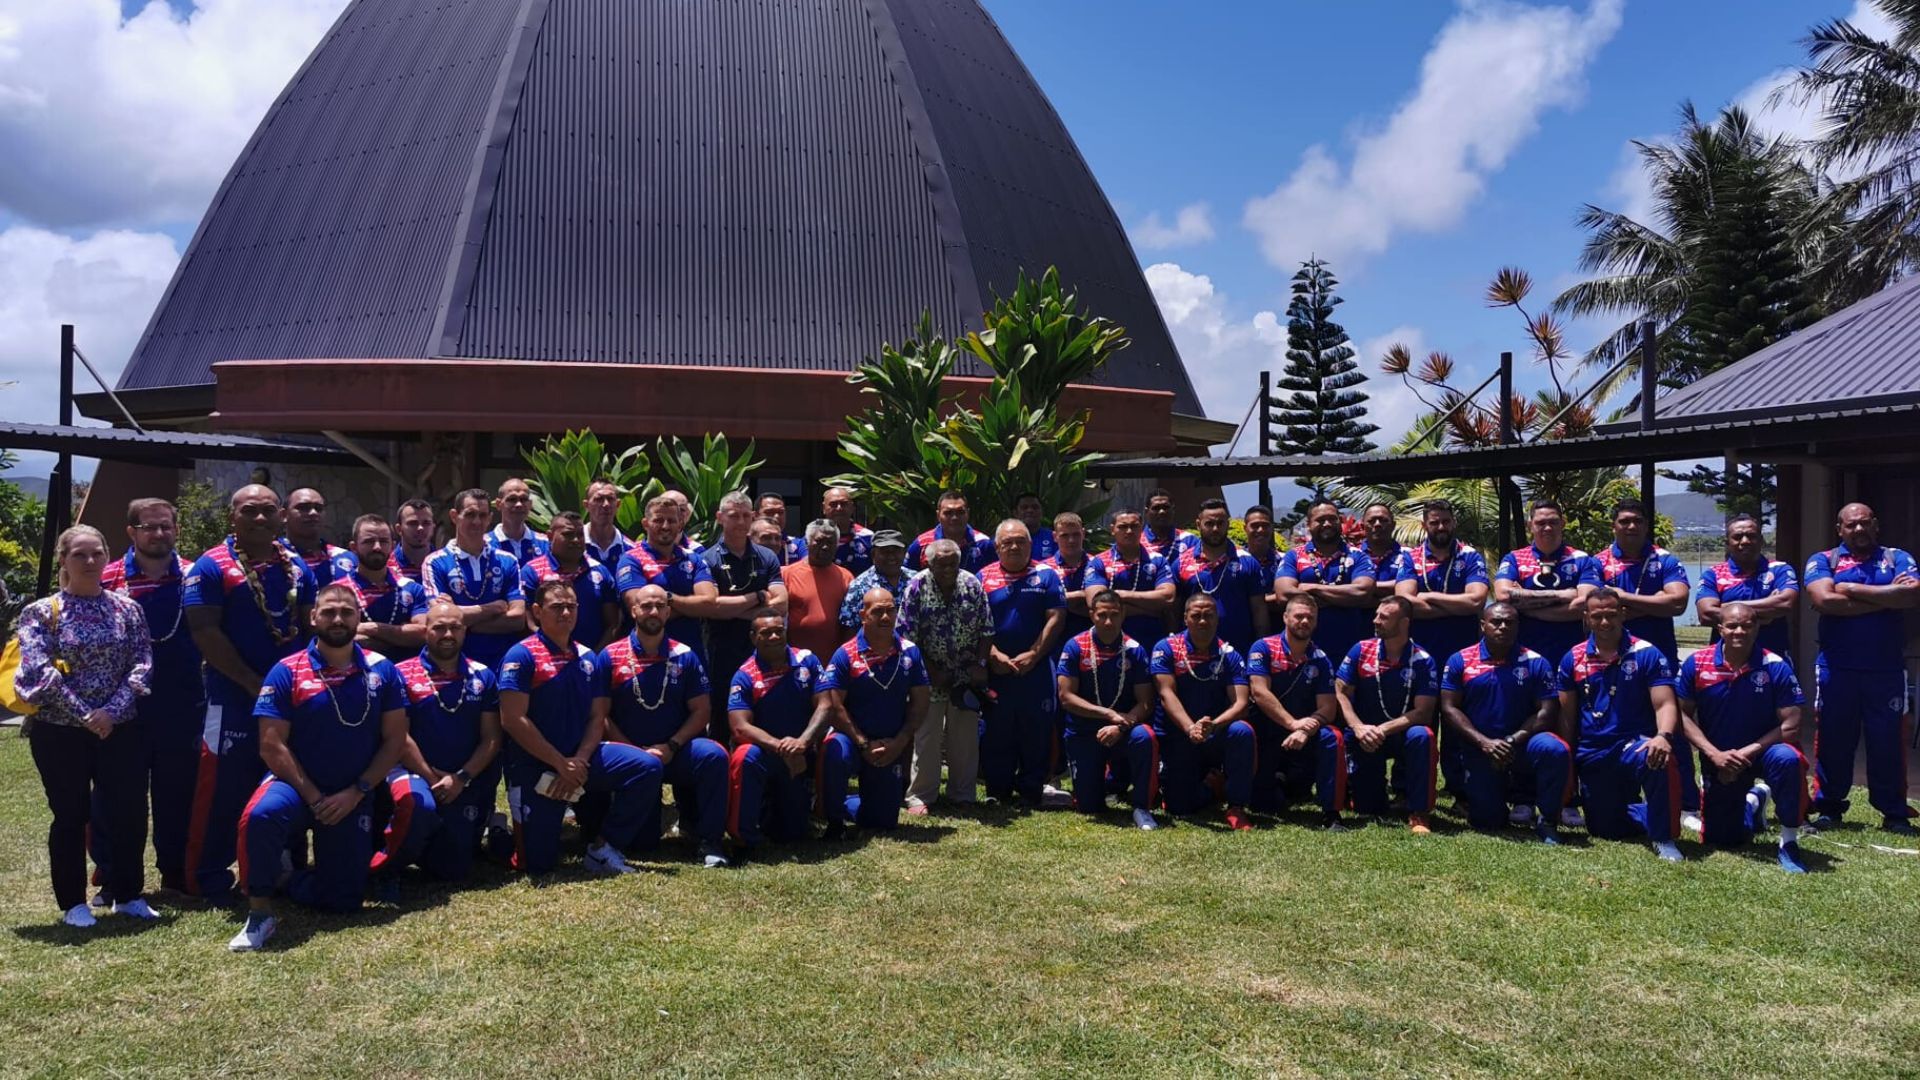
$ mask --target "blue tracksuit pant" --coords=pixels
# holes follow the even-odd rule
[[[1847,811],[1854,774],[1855,753],[1863,737],[1866,743],[1869,802],[1885,817],[1903,819],[1909,816],[1906,785],[1907,745],[1902,733],[1907,694],[1905,675],[1902,671],[1869,671],[1829,668],[1824,654],[1817,665],[1816,727],[1815,748],[1817,778],[1815,804],[1820,813],[1839,817]]]
[[[1306,746],[1294,752],[1282,748],[1287,735],[1277,725],[1263,721],[1257,725],[1257,769],[1253,786],[1251,808],[1263,812],[1279,812],[1290,806],[1294,793],[1312,788],[1323,813],[1333,815],[1345,810],[1347,773],[1346,732],[1338,727],[1322,726],[1313,733]]]
[[[1725,847],[1741,846],[1751,841],[1754,834],[1765,827],[1764,821],[1755,818],[1745,800],[1755,779],[1763,778],[1770,789],[1778,821],[1784,827],[1798,827],[1804,819],[1808,797],[1806,760],[1795,747],[1778,743],[1767,747],[1758,763],[1730,781],[1720,781],[1717,772],[1709,767],[1704,778],[1702,809],[1703,841],[1709,845]]]
[[[1666,769],[1653,770],[1646,765],[1648,738],[1636,736],[1602,748],[1582,748],[1576,753],[1577,770],[1586,801],[1585,812],[1589,834],[1600,839],[1626,839],[1643,834],[1656,843],[1676,840],[1679,830],[1680,798],[1680,777],[1676,759],[1670,758]]]
[[[1251,799],[1254,775],[1257,769],[1257,737],[1250,723],[1237,719],[1223,731],[1217,732],[1198,745],[1177,731],[1171,731],[1159,741],[1165,768],[1164,783],[1167,811],[1177,815],[1194,814],[1211,805],[1213,798],[1206,785],[1207,774],[1216,767],[1225,773],[1225,795],[1228,806],[1247,806]]]
[[[240,874],[249,897],[272,896],[282,869],[282,857],[294,836],[312,830],[312,859],[310,867],[296,872],[286,888],[287,895],[298,903],[330,912],[353,912],[362,904],[372,848],[372,807],[367,800],[334,825],[320,825],[292,785],[269,776],[256,789],[241,816],[237,833]]]
[[[864,829],[889,830],[897,827],[900,807],[906,788],[905,770],[911,758],[910,750],[899,755],[891,765],[881,767],[869,763],[845,734],[835,731],[824,740],[821,749],[821,804],[828,821],[852,821]],[[849,781],[858,781],[858,793],[848,793]]]
[[[1462,745],[1462,787],[1469,826],[1479,831],[1497,831],[1506,825],[1511,802],[1528,803],[1535,806],[1543,821],[1556,822],[1574,786],[1573,756],[1566,742],[1557,735],[1545,731],[1534,734],[1503,770],[1463,737],[1453,733],[1452,742]]]
[[[1108,793],[1129,793],[1132,808],[1152,810],[1159,794],[1159,741],[1148,724],[1135,724],[1118,744],[1112,747],[1103,746],[1094,735],[1068,735],[1065,740],[1065,751],[1072,782],[1073,808],[1087,814],[1103,811]]]
[[[745,848],[755,847],[766,833],[782,841],[807,838],[817,790],[826,805],[845,801],[845,790],[828,791],[824,767],[825,754],[820,749],[810,752],[800,773],[793,774],[782,757],[752,744],[735,745],[729,760],[728,832]]]
[[[589,793],[610,793],[612,798],[598,836],[619,850],[634,844],[649,807],[658,809],[663,773],[659,760],[637,748],[620,743],[602,743],[591,755],[585,790]],[[551,872],[558,862],[560,830],[568,803],[543,796],[534,789],[548,767],[537,761],[521,761],[507,769],[506,778],[515,836],[514,868],[536,875]]]
[[[442,827],[442,815],[426,779],[397,766],[390,771],[383,786],[377,789],[371,798],[375,810],[374,827],[376,846],[369,863],[371,872],[394,871],[420,860],[430,841]]]
[[[997,701],[982,713],[982,730],[979,748],[980,776],[991,794],[1002,796],[1014,791],[1031,803],[1038,803],[1050,773],[1055,715],[1057,708],[1057,688],[1053,672],[1046,664],[1039,664],[1027,675],[991,675],[988,684]]]
[[[673,788],[681,835],[718,845],[725,833],[728,796],[728,753],[722,745],[709,738],[697,737],[676,753],[664,768],[663,782]],[[648,810],[633,846],[635,850],[650,851],[657,848],[661,833],[661,807],[657,800]]]
[[[1370,816],[1386,814],[1388,806],[1387,769],[1389,761],[1397,762],[1397,770],[1406,774],[1409,813],[1430,813],[1433,809],[1438,767],[1438,745],[1429,727],[1413,726],[1390,735],[1376,751],[1367,751],[1358,744],[1350,731],[1343,731],[1345,754],[1350,762],[1352,809],[1357,813]]]

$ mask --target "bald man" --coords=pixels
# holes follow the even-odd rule
[[[297,488],[289,494],[282,515],[285,540],[299,555],[313,574],[318,584],[326,584],[352,573],[357,565],[352,551],[328,543],[324,537],[326,502],[321,493],[311,488]]]
[[[898,605],[888,589],[870,588],[861,600],[860,629],[852,640],[838,647],[822,674],[821,686],[833,706],[835,732],[826,737],[823,752],[828,791],[845,791],[848,776],[858,780],[858,793],[844,796],[843,805],[824,807],[831,823],[849,820],[863,829],[890,830],[897,826],[915,735],[926,716],[930,699],[930,680],[918,647],[897,632]]]

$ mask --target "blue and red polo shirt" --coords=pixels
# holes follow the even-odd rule
[[[685,725],[692,701],[708,697],[712,691],[703,663],[690,647],[669,637],[663,637],[659,651],[649,653],[636,633],[629,633],[599,652],[599,664],[607,674],[612,720],[626,739],[636,745],[651,746],[666,742]]]
[[[1636,559],[1628,560],[1616,541],[1595,558],[1599,583],[1621,592],[1641,596],[1651,596],[1659,593],[1669,584],[1689,585],[1684,566],[1675,555],[1655,545],[1647,545]],[[1649,642],[1670,658],[1677,654],[1674,617],[1631,617],[1624,622],[1626,631]]]
[[[1031,557],[1037,561],[1050,560],[1058,554],[1058,544],[1052,529],[1045,525],[1029,527],[1031,542]]]
[[[1010,656],[1027,651],[1035,645],[1051,611],[1065,608],[1065,592],[1058,574],[1051,568],[1033,561],[1019,574],[1008,572],[998,560],[981,569],[978,575],[987,597],[995,628],[994,646]]]
[[[1431,654],[1410,640],[1399,656],[1388,656],[1379,638],[1369,638],[1353,645],[1340,665],[1335,678],[1353,688],[1352,703],[1361,720],[1368,725],[1379,725],[1406,715],[1418,697],[1438,697],[1439,674]]]
[[[1189,632],[1183,630],[1158,642],[1150,654],[1150,673],[1154,676],[1166,675],[1174,679],[1176,695],[1191,721],[1217,716],[1233,703],[1233,687],[1249,685],[1243,657],[1231,644],[1217,637],[1205,650],[1194,647]],[[1171,727],[1157,695],[1152,725],[1156,735],[1164,737]]]
[[[316,644],[272,665],[254,705],[255,718],[286,721],[289,725],[288,747],[309,779],[327,795],[356,785],[372,761],[382,741],[382,715],[405,707],[400,679],[391,662],[378,653],[353,645],[351,666],[345,670],[326,667]]]
[[[535,556],[519,568],[520,589],[523,596],[531,598],[544,581],[559,579],[567,580],[572,586],[578,606],[578,616],[571,638],[588,649],[596,649],[607,630],[602,605],[612,603],[617,605],[619,596],[614,587],[613,574],[608,568],[590,555],[583,554],[574,571],[566,573],[559,570],[552,555],[548,553]]]
[[[1429,541],[1405,550],[1394,580],[1416,582],[1416,594],[1463,595],[1470,584],[1490,585],[1488,569],[1483,555],[1469,545],[1456,541],[1452,552],[1442,558],[1434,552]],[[1475,643],[1479,634],[1477,617],[1471,614],[1416,620],[1413,629],[1414,637],[1435,657],[1450,657]]]
[[[1319,695],[1333,694],[1335,666],[1318,646],[1310,643],[1304,651],[1295,652],[1285,632],[1266,636],[1254,642],[1247,652],[1246,669],[1249,677],[1260,676],[1268,679],[1273,693],[1286,711],[1297,719],[1314,713],[1317,709]]]
[[[1573,588],[1583,585],[1600,585],[1599,563],[1587,553],[1563,544],[1557,553],[1542,553],[1532,545],[1507,553],[1500,562],[1494,579],[1515,582],[1520,588],[1530,591]],[[1539,619],[1522,612],[1517,643],[1539,653],[1556,666],[1572,647],[1588,635],[1581,621],[1553,622]]]
[[[1105,586],[1105,580],[1100,576],[1097,559],[1083,552],[1081,559],[1076,565],[1069,567],[1063,565],[1057,550],[1051,557],[1036,560],[1055,571],[1061,581],[1063,593],[1073,593],[1098,589]],[[1079,615],[1069,610],[1066,617],[1063,637],[1068,639],[1091,628],[1091,621],[1087,616]]]
[[[788,646],[786,667],[775,670],[763,667],[757,654],[746,661],[729,681],[728,711],[750,711],[754,725],[775,738],[796,738],[804,733],[816,709],[816,697],[822,690],[822,666],[813,652]]]
[[[1804,698],[1791,665],[1775,653],[1757,649],[1746,664],[1736,669],[1727,662],[1722,644],[1692,653],[1682,664],[1675,692],[1682,701],[1693,702],[1696,722],[1714,746],[1723,750],[1740,748],[1759,740],[1779,726],[1779,709],[1803,706]]]
[[[463,655],[457,659],[454,672],[442,672],[426,650],[394,666],[404,694],[410,734],[426,762],[442,772],[453,772],[465,766],[482,738],[481,721],[483,714],[499,712],[497,680],[493,670]]]
[[[235,541],[230,537],[198,558],[182,580],[182,603],[187,607],[220,607],[222,614],[221,629],[250,670],[265,674],[275,662],[300,650],[306,631],[297,609],[314,604],[318,585],[309,567],[289,548],[278,546],[279,559],[251,564],[263,594],[257,598],[247,579]],[[204,671],[209,693],[233,696],[244,692],[209,664]]]
[[[1151,681],[1150,662],[1145,648],[1123,632],[1118,640],[1110,645],[1102,645],[1095,630],[1089,628],[1068,639],[1054,665],[1055,677],[1075,679],[1075,693],[1084,700],[1125,714],[1136,705],[1136,688]],[[1079,716],[1067,711],[1065,719],[1068,737],[1093,737],[1106,724],[1102,721]]]
[[[352,588],[359,601],[363,621],[389,626],[401,626],[424,614],[427,608],[427,598],[424,586],[420,582],[404,578],[389,566],[379,582],[369,581],[357,570],[337,580]]]
[[[149,682],[151,694],[172,704],[202,700],[206,693],[201,671],[201,656],[185,620],[184,581],[194,565],[174,552],[170,557],[167,571],[158,577],[147,577],[140,571],[134,551],[129,550],[122,560],[106,565],[100,582],[105,590],[122,592],[140,605],[146,620],[152,648],[152,666]]]
[[[943,526],[937,526],[917,536],[908,546],[905,565],[910,570],[917,571],[925,568],[924,550],[937,539],[954,539],[960,548],[962,569],[978,574],[984,567],[999,560],[992,538],[969,526],[964,537],[947,537]]]
[[[523,567],[534,558],[550,554],[550,544],[547,537],[530,526],[525,526],[521,537],[516,540],[505,535],[504,525],[496,525],[486,534],[485,541],[490,549],[503,550],[514,557],[517,563]]]
[[[1830,670],[1903,671],[1904,612],[1883,608],[1866,614],[1848,616],[1821,614],[1818,623],[1820,658]],[[1808,561],[1803,578],[1807,586],[1822,580],[1876,586],[1890,585],[1901,576],[1920,576],[1912,556],[1904,550],[1882,546],[1860,558],[1843,547],[1814,554]]]
[[[355,571],[358,564],[357,558],[351,551],[325,542],[320,551],[310,555],[300,552],[299,557],[316,579],[316,587],[328,584]],[[278,541],[290,550],[298,552],[297,548],[290,539],[283,536]]]
[[[1174,569],[1179,605],[1196,592],[1205,593],[1214,599],[1218,615],[1218,634],[1238,650],[1249,648],[1254,640],[1252,602],[1263,599],[1260,568],[1257,562],[1229,541],[1227,550],[1219,559],[1208,560],[1200,543],[1187,546],[1179,553]]]
[[[1710,597],[1719,600],[1722,604],[1760,600],[1779,593],[1799,588],[1798,576],[1791,565],[1761,557],[1753,574],[1746,574],[1731,560],[1704,569],[1695,593],[1695,599]],[[1785,657],[1790,651],[1790,619],[1780,618],[1761,625],[1756,640],[1756,648],[1771,651]],[[1720,640],[1716,627],[1713,640]]]
[[[627,592],[651,585],[661,586],[673,597],[692,597],[696,585],[714,581],[708,562],[688,551],[677,549],[669,555],[657,552],[648,540],[642,539],[629,546],[620,558],[616,575],[617,591],[623,598]],[[705,656],[700,620],[694,616],[676,614],[667,618],[666,635],[689,646],[698,655]]]
[[[1276,574],[1276,579],[1290,579],[1304,584],[1351,585],[1363,578],[1376,579],[1375,568],[1365,548],[1349,548],[1343,544],[1337,553],[1323,553],[1311,545],[1291,548],[1282,556]],[[1374,606],[1347,607],[1322,604],[1314,640],[1332,657],[1344,657],[1356,643],[1371,636]]]
[[[1176,527],[1172,531],[1170,536],[1161,536],[1156,534],[1152,527],[1143,521],[1141,543],[1144,548],[1168,560],[1169,564],[1174,564],[1180,551],[1198,544],[1200,539],[1197,533]]]
[[[1124,560],[1117,546],[1108,551],[1091,557],[1090,574],[1097,574],[1109,588],[1131,592],[1149,592],[1174,581],[1172,563],[1142,546],[1138,558],[1131,561]],[[1159,615],[1143,614],[1130,614],[1123,620],[1123,633],[1141,642],[1159,642],[1167,633],[1165,618]]]
[[[876,654],[862,630],[850,641],[841,644],[821,674],[821,690],[838,690],[845,694],[845,705],[853,724],[868,738],[891,738],[904,728],[910,689],[929,685],[929,677],[917,646],[896,634],[885,652]]]
[[[428,597],[445,596],[457,605],[471,607],[499,601],[513,602],[527,599],[520,586],[519,567],[513,556],[502,550],[487,548],[477,555],[470,554],[451,541],[428,559],[422,578]],[[467,655],[489,666],[497,666],[504,654],[519,639],[515,633],[489,632],[469,632],[464,645]]]
[[[1481,735],[1498,740],[1524,728],[1538,712],[1540,702],[1557,698],[1556,679],[1552,666],[1539,654],[1518,644],[1507,658],[1496,663],[1483,641],[1449,656],[1441,677],[1441,690],[1461,693],[1461,708]]]
[[[609,696],[606,673],[596,661],[596,654],[570,641],[560,645],[538,632],[509,647],[498,666],[497,690],[502,693],[510,691],[528,694],[527,717],[550,745],[564,756],[572,756],[579,750],[589,725],[593,700]],[[505,758],[508,767],[545,767],[538,759],[508,737]]]
[[[835,562],[857,577],[872,566],[872,546],[875,533],[857,522],[852,524],[850,534],[842,536],[836,549]],[[804,558],[804,546],[799,558]]]
[[[1624,633],[1618,652],[1610,662],[1601,660],[1591,636],[1573,646],[1559,664],[1556,691],[1575,690],[1580,706],[1578,749],[1582,751],[1604,750],[1631,738],[1654,736],[1658,727],[1650,690],[1658,686],[1674,687],[1675,681],[1668,658],[1648,642]]]

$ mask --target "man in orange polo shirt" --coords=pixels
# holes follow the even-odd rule
[[[835,562],[840,538],[838,528],[829,519],[817,519],[805,529],[806,557],[783,568],[782,573],[788,595],[788,640],[792,646],[806,649],[821,657],[830,657],[850,635],[839,623],[838,614],[852,580],[852,574]]]

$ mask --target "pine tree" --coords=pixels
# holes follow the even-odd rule
[[[1356,388],[1368,379],[1356,361],[1345,330],[1331,319],[1334,308],[1343,301],[1334,292],[1338,282],[1320,259],[1310,257],[1294,276],[1288,314],[1288,347],[1286,367],[1278,383],[1276,397],[1288,392],[1275,414],[1276,425],[1284,431],[1277,440],[1277,452],[1287,455],[1362,454],[1376,448],[1366,437],[1379,429],[1365,422],[1367,394]]]

